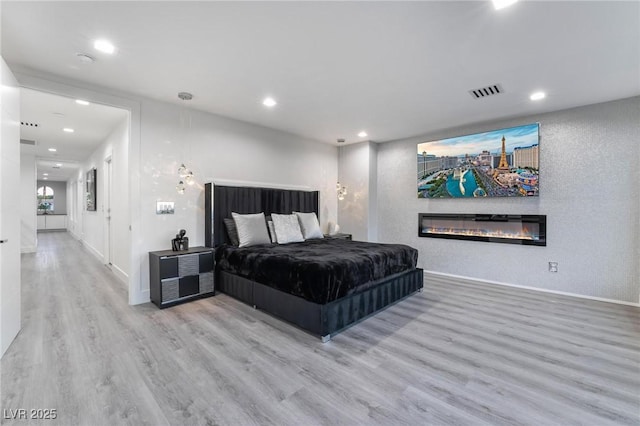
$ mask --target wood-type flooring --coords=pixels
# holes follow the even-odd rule
[[[627,425],[640,425],[640,308],[427,275],[424,290],[367,319],[322,344],[318,338],[222,294],[160,311],[152,304],[128,306],[126,287],[103,265],[67,233],[40,233],[38,253],[22,255],[22,296],[23,328],[1,362],[0,398],[3,425],[316,425]],[[10,419],[18,409],[56,409],[55,420]]]

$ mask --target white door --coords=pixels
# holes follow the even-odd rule
[[[104,231],[105,251],[104,249],[105,257],[105,264],[111,265],[113,260],[112,247],[111,205],[112,195],[112,160],[110,155],[104,162],[105,167],[104,180],[105,180],[104,187],[104,212],[105,224]]]
[[[0,57],[0,72],[1,80],[0,103],[1,114],[0,123],[0,220],[0,248],[0,357],[4,354],[21,328],[20,315],[20,243],[20,180],[20,94],[17,82],[4,60]]]

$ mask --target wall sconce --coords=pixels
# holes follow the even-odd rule
[[[343,186],[338,182],[336,186],[337,186],[337,192],[338,200],[342,201],[345,197],[347,194],[347,187],[345,186]]]
[[[178,169],[178,173],[180,180],[176,187],[177,192],[182,195],[185,191],[185,181],[188,185],[192,185],[196,182],[194,180],[193,172],[189,170],[183,162]],[[177,94],[179,98],[184,101],[188,101],[192,99],[193,95],[187,92],[181,92]],[[184,108],[181,114],[181,128],[184,127]],[[190,129],[191,121],[189,116],[188,125]]]
[[[183,181],[181,179],[177,185],[176,184],[176,189],[179,194],[184,194],[185,190],[185,186]]]
[[[336,188],[338,200],[340,201],[344,200],[344,199],[347,194],[347,188],[346,186],[341,184],[338,179],[338,181],[336,184]],[[340,174],[341,158],[342,148],[340,145],[338,148],[338,174]],[[345,139],[341,138],[337,140],[337,144],[341,144],[345,142]]]

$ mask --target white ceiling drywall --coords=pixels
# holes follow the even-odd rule
[[[127,117],[128,111],[108,106],[91,103],[85,106],[77,104],[74,99],[22,88],[21,93],[21,131],[20,135],[22,140],[35,141],[35,150],[38,179],[43,179],[43,173],[48,173],[48,179],[55,181],[65,181],[78,169],[80,162],[84,161],[109,135],[118,124]],[[64,132],[62,128],[71,128],[75,131],[71,133]],[[50,152],[48,148],[55,148],[56,152]]]
[[[348,142],[369,139],[380,142],[472,123],[560,109],[640,95],[640,3],[604,1],[523,1],[497,12],[489,1],[455,2],[155,2],[2,2],[2,55],[9,63],[177,104],[179,91],[193,92],[191,107],[333,143],[336,138],[346,138]],[[472,98],[468,90],[499,83],[506,93],[478,101]],[[118,47],[113,57],[93,50],[92,41],[98,38],[108,38]],[[93,64],[82,64],[75,55],[84,51],[97,59]],[[537,90],[547,91],[547,99],[532,103],[528,95]],[[269,94],[279,102],[274,109],[266,109],[260,101]],[[356,136],[363,129],[369,133],[364,139]]]

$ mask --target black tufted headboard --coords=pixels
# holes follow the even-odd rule
[[[223,220],[231,217],[231,212],[244,214],[264,212],[265,215],[275,214],[289,214],[294,211],[305,212],[314,212],[319,216],[319,191],[292,190],[273,188],[246,187],[219,185],[211,183],[205,183],[205,246],[210,247],[215,247],[229,242]]]

